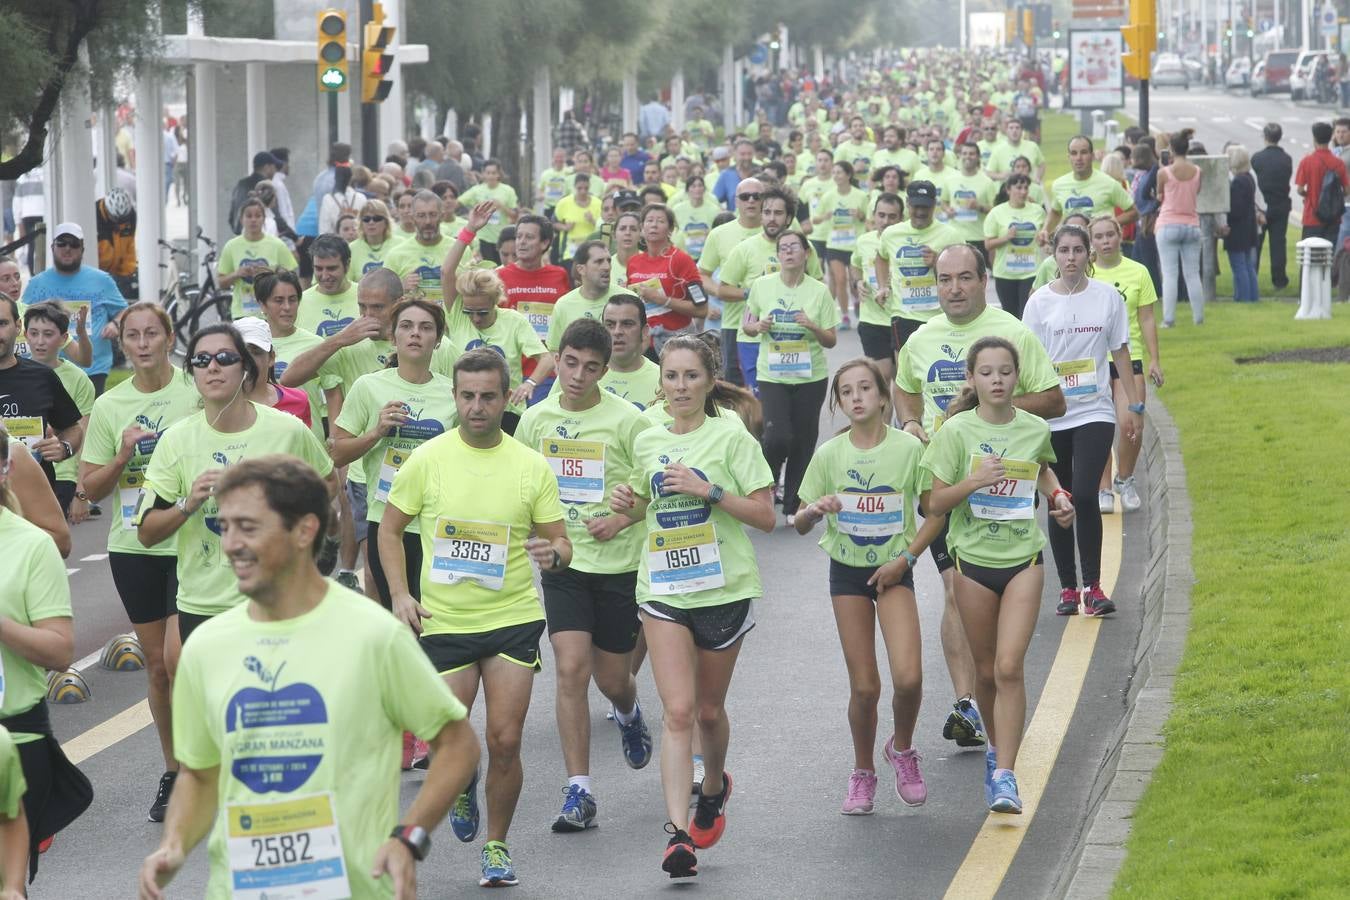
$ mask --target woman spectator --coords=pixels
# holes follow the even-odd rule
[[[1201,232],[1196,200],[1201,182],[1201,170],[1187,159],[1193,129],[1185,129],[1171,136],[1169,143],[1173,162],[1158,172],[1157,190],[1161,203],[1157,220],[1157,238],[1163,279],[1163,328],[1172,328],[1175,323],[1179,279],[1184,275],[1195,324],[1203,324],[1204,293],[1200,278]]]
[[[299,237],[280,212],[275,184],[270,180],[263,180],[256,185],[253,192],[264,205],[265,210],[264,233],[278,237],[293,251]]]
[[[1138,211],[1133,259],[1148,269],[1156,293],[1161,291],[1162,286],[1156,235],[1156,222],[1159,206],[1157,195],[1157,180],[1159,169],[1155,148],[1150,142],[1142,141],[1132,149],[1132,165],[1136,174],[1132,186],[1133,200]]]
[[[1125,160],[1116,152],[1107,154],[1103,159],[1100,166],[1101,171],[1119,183],[1128,190],[1131,185],[1126,176]],[[1123,226],[1123,237],[1122,249],[1126,256],[1132,255],[1134,242],[1137,229],[1134,222]],[[1114,208],[1114,214],[1119,215],[1121,208]]]
[[[1249,152],[1242,145],[1232,145],[1227,150],[1230,173],[1230,204],[1224,236],[1224,247],[1233,271],[1234,302],[1256,302],[1259,298],[1255,261],[1258,233],[1256,198],[1256,185],[1251,169]]]
[[[320,204],[319,215],[319,234],[335,234],[338,220],[343,213],[359,211],[367,201],[366,196],[353,187],[353,169],[339,166],[335,169],[333,190],[324,196]]]

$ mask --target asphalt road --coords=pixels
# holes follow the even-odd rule
[[[623,765],[616,728],[605,720],[603,700],[593,691],[593,774],[600,807],[600,827],[577,836],[551,834],[565,779],[553,718],[553,678],[548,643],[525,732],[526,779],[509,844],[522,882],[515,892],[522,897],[591,897],[617,891],[633,896],[712,895],[819,897],[842,891],[857,897],[942,897],[987,816],[983,801],[983,752],[958,751],[939,734],[953,698],[938,639],[942,586],[930,559],[921,560],[916,577],[923,634],[925,693],[916,740],[929,793],[927,805],[909,810],[890,791],[883,771],[875,817],[842,817],[838,811],[853,761],[846,722],[847,682],[827,594],[827,559],[814,543],[781,525],[773,535],[753,535],[767,593],[757,609],[760,624],[748,637],[728,699],[733,731],[729,767],[737,782],[726,835],[716,848],[700,853],[700,877],[673,883],[658,868],[665,841],[657,762],[636,773]],[[1116,594],[1121,613],[1102,623],[1086,679],[1036,816],[1014,823],[1027,831],[998,897],[1043,897],[1054,884],[1089,798],[1089,789],[1122,716],[1141,622],[1137,604],[1146,548],[1146,510],[1125,517],[1123,559]],[[43,859],[32,897],[74,899],[133,896],[139,863],[156,845],[162,828],[145,820],[162,766],[153,729],[144,726],[81,763],[97,791],[91,810],[59,836]],[[105,527],[95,521],[78,527],[71,567],[79,657],[96,650],[109,637],[128,628],[102,554]],[[57,734],[67,742],[144,700],[143,675],[104,671],[95,663],[85,669],[94,697],[85,704],[52,708]],[[479,845],[464,846],[444,827],[434,833],[432,857],[420,867],[421,897],[453,897],[477,890]],[[1067,621],[1053,615],[1053,571],[1027,663],[1029,721],[1044,690],[1052,697],[1069,685],[1045,685]],[[169,892],[174,898],[203,895],[207,854],[200,846]],[[660,704],[646,668],[640,678],[640,698],[659,741]],[[833,365],[860,354],[856,333],[848,332],[830,354]],[[409,803],[423,776],[412,772],[403,777],[403,804]],[[877,753],[886,734],[889,691],[885,692]],[[822,440],[841,426],[824,412]],[[481,727],[481,703],[473,719]]]

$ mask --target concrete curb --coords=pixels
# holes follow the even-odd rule
[[[1178,431],[1168,411],[1156,398],[1151,398],[1143,452],[1150,478],[1148,537],[1149,554],[1141,596],[1143,615],[1134,673],[1125,698],[1128,714],[1110,744],[1089,798],[1088,814],[1054,894],[1072,900],[1091,900],[1108,896],[1124,859],[1134,811],[1161,759],[1164,745],[1163,728],[1171,712],[1173,686],[1184,648],[1190,616],[1190,594],[1194,579],[1191,566],[1192,518]]]

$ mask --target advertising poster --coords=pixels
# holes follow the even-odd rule
[[[1073,108],[1098,108],[1109,110],[1121,108],[1124,104],[1124,86],[1122,60],[1122,37],[1119,29],[1074,29],[1069,31],[1069,106]]]

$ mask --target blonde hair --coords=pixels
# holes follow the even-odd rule
[[[494,306],[500,305],[505,296],[505,288],[500,278],[495,271],[479,268],[471,268],[463,271],[456,278],[456,290],[461,296],[484,297],[489,297]]]
[[[1123,181],[1125,172],[1125,162],[1119,154],[1113,152],[1106,154],[1100,165],[1100,170],[1105,174],[1117,181]]]
[[[1240,174],[1248,172],[1251,170],[1249,151],[1243,145],[1235,144],[1228,147],[1227,154],[1230,171],[1235,174]]]
[[[0,422],[0,470],[7,470],[10,463],[10,438],[7,429]],[[0,482],[0,508],[7,509],[16,514],[22,516],[22,513],[17,498],[12,495],[4,484]]]

